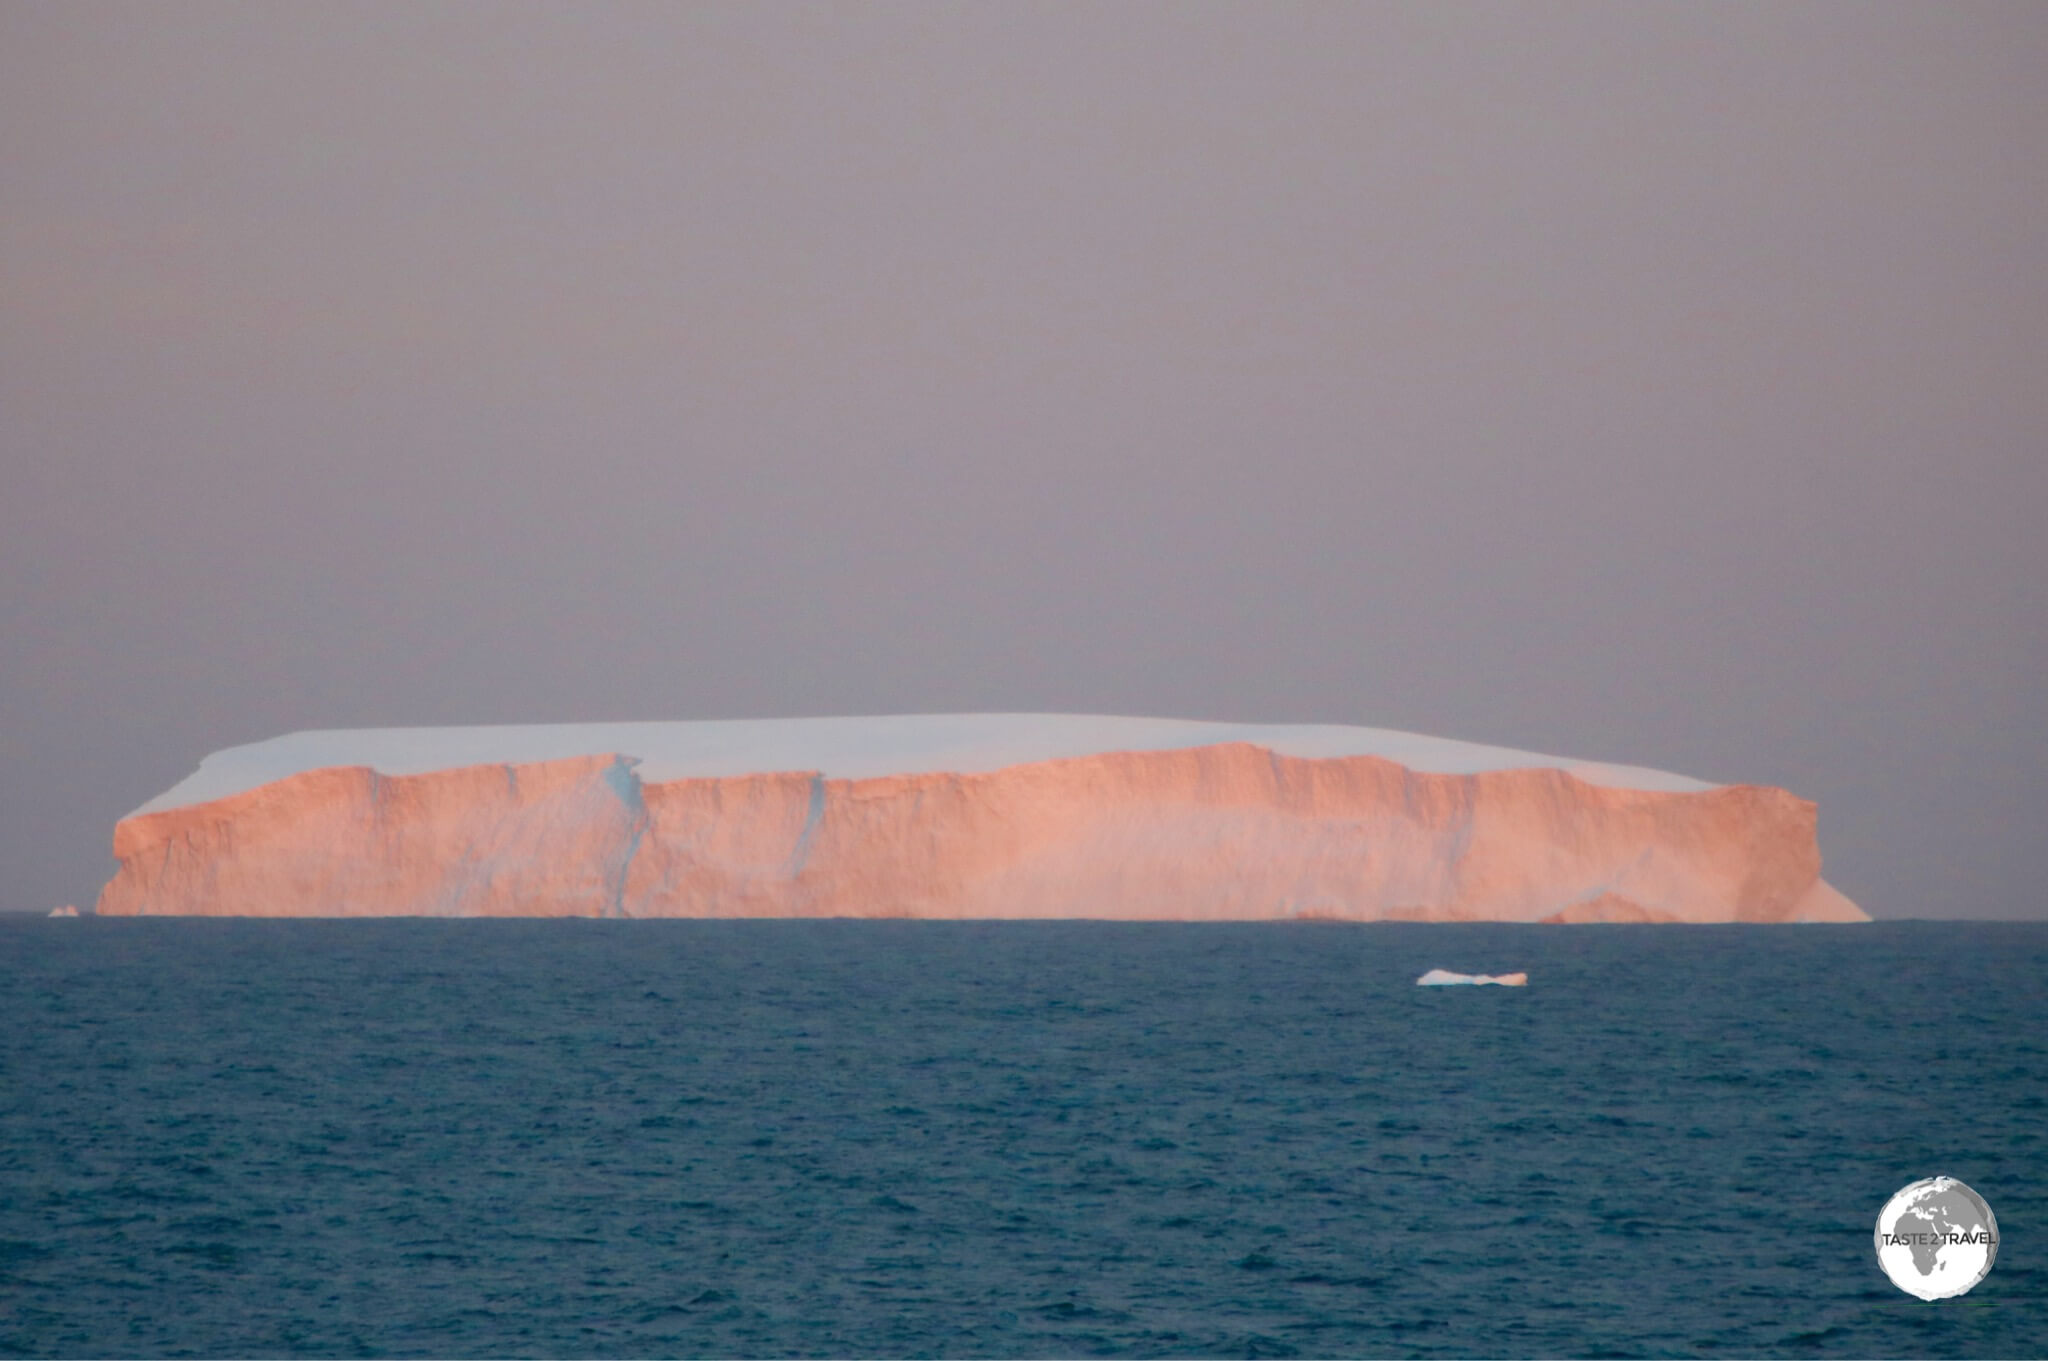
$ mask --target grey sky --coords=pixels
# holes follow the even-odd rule
[[[307,727],[965,710],[1056,710],[1380,725],[1788,787],[1819,802],[1828,877],[1877,916],[2048,916],[2048,733],[2041,676],[2048,659],[2048,5],[1355,5],[115,6],[0,3],[0,907],[38,911],[97,893],[113,822],[221,747]]]

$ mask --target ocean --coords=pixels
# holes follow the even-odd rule
[[[0,1354],[49,1357],[240,1356],[2040,1356],[2048,1352],[2048,925],[1899,923],[1846,927],[1577,927],[1059,922],[0,919]],[[1995,1269],[1970,1295],[1929,1304],[1896,1290],[1877,1269],[1871,1231],[1889,1195],[1935,1173],[1960,1177],[1990,1202],[2002,1235]],[[1428,968],[1530,974],[1525,989],[1415,987]]]

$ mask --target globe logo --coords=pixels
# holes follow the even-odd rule
[[[1951,1298],[1969,1291],[1988,1274],[1995,1260],[1998,1240],[1996,1220],[1988,1204],[1974,1190],[1953,1177],[1939,1176],[1915,1181],[1892,1196],[1880,1212],[1874,1235],[1879,1265],[1897,1288],[1924,1300]]]

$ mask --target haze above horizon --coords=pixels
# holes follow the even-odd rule
[[[278,6],[13,5],[0,12],[0,699],[0,911],[89,902],[109,871],[113,822],[216,750],[302,729],[865,713],[1100,713],[1381,727],[1780,786],[1819,803],[1826,876],[1877,917],[2048,917],[2048,730],[2037,714],[2048,661],[2048,383],[2048,10],[2038,5],[901,7],[708,5]]]

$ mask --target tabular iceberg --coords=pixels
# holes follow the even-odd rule
[[[1865,915],[1820,878],[1814,805],[1775,787],[1710,785],[1682,776],[1369,728],[1055,715],[936,715],[860,718],[308,732],[223,751],[115,827],[117,872],[98,899],[101,915],[1100,918],[1163,920],[1355,920],[1579,922],[1866,921]]]

